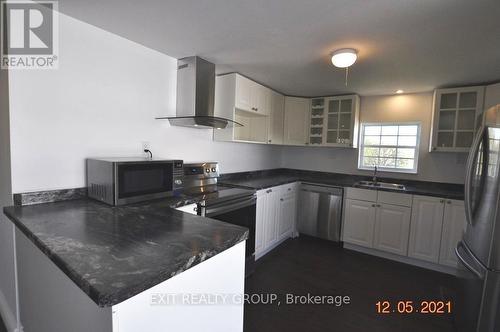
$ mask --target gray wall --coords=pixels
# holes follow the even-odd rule
[[[361,98],[360,117],[360,122],[421,122],[421,133],[419,159],[418,174],[407,174],[384,172],[379,176],[454,183],[463,183],[465,170],[466,154],[450,153],[428,153],[430,135],[432,106],[432,93],[383,96],[369,96]],[[358,154],[359,149],[350,149],[298,147],[285,147],[282,153],[282,166],[285,167],[311,170],[368,175],[372,172],[357,170]]]
[[[16,320],[16,295],[15,288],[13,236],[13,226],[7,219],[4,214],[0,212],[0,312],[2,317],[8,328],[15,328]],[[9,97],[8,74],[7,70],[0,70],[0,208],[4,206],[12,204],[11,185],[10,143],[9,118]]]

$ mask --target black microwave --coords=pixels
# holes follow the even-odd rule
[[[155,199],[178,195],[182,192],[183,186],[183,160],[153,160],[139,159],[107,158],[105,159],[87,159],[86,165],[87,173],[87,188],[89,197],[106,203],[112,205],[121,205]]]

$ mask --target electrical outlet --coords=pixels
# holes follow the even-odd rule
[[[150,142],[146,141],[143,141],[142,144],[142,151],[146,150],[150,150]]]

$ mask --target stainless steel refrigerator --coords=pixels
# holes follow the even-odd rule
[[[466,230],[462,239],[457,246],[456,251],[459,261],[459,289],[455,313],[457,330],[471,332],[487,332],[500,331],[500,164],[500,104],[485,111],[483,126],[479,129],[472,146],[467,163],[465,186],[465,206],[467,221]]]

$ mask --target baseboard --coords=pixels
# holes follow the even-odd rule
[[[429,262],[423,261],[409,257],[394,254],[385,252],[375,249],[367,248],[344,242],[344,248],[383,258],[392,260],[407,264],[412,265],[431,270],[452,275],[456,275],[458,269],[450,267]]]
[[[0,314],[7,330],[9,332],[22,332],[22,328],[18,329],[16,317],[15,313],[13,312],[8,304],[4,294],[0,289]]]

